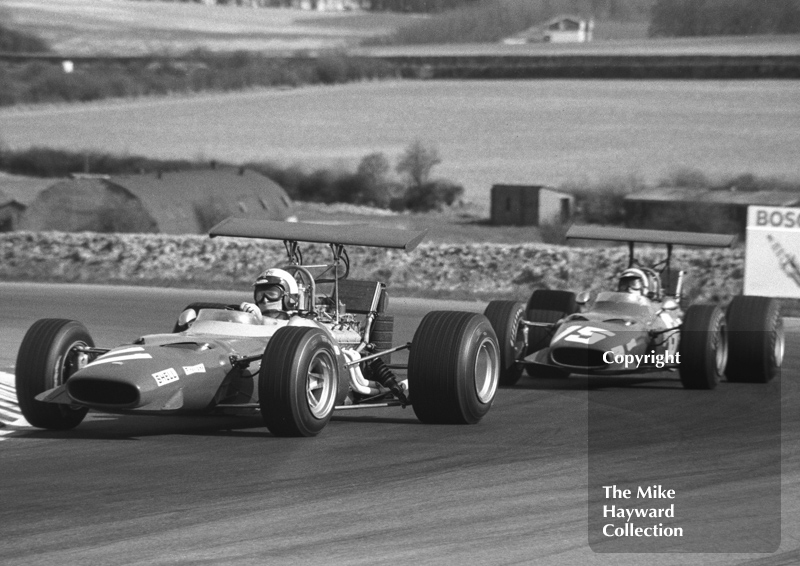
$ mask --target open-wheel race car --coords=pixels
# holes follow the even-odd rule
[[[229,218],[212,228],[209,235],[283,240],[289,263],[263,273],[255,283],[254,302],[237,305],[192,302],[179,315],[172,332],[147,335],[115,348],[98,348],[86,328],[76,320],[44,319],[34,323],[23,339],[16,362],[16,389],[21,412],[34,427],[67,430],[80,424],[89,409],[112,413],[162,415],[259,413],[270,432],[280,436],[315,436],[326,426],[335,410],[411,405],[418,419],[426,423],[476,424],[491,408],[499,380],[500,356],[495,333],[485,316],[475,313],[436,311],[423,316],[411,342],[392,347],[394,318],[387,313],[388,299],[384,283],[347,279],[351,264],[344,245],[367,246],[413,250],[425,233],[354,226],[335,226]],[[300,241],[328,244],[333,255],[330,265],[303,265]],[[391,353],[409,349],[407,365],[390,365]],[[266,304],[278,304],[278,310],[259,310]]]
[[[572,225],[565,236],[569,239],[579,239],[626,242],[629,248],[629,266],[619,274],[616,290],[598,292],[593,301],[589,291],[579,293],[557,290],[534,290],[526,303],[495,299],[484,311],[497,333],[501,355],[501,385],[513,385],[524,371],[531,377],[566,377],[572,373],[587,375],[608,375],[677,370],[684,387],[690,389],[713,389],[724,375],[731,382],[766,383],[777,375],[783,359],[784,345],[783,325],[778,302],[772,298],[755,296],[735,296],[724,311],[716,305],[694,304],[683,310],[681,303],[685,272],[670,269],[673,245],[728,247],[735,243],[736,236]],[[650,266],[641,266],[634,253],[635,243],[666,244],[667,252],[664,260]]]

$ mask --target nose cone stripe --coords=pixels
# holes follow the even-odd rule
[[[148,353],[135,353],[137,354],[120,355],[116,355],[108,357],[103,357],[96,360],[84,366],[86,368],[102,364],[116,362],[120,362],[129,360],[142,359],[152,359],[152,356]]]
[[[99,357],[102,358],[108,356],[113,356],[131,353],[134,352],[143,352],[146,350],[140,346],[134,346],[130,347],[117,349],[112,350],[114,351],[107,352]]]

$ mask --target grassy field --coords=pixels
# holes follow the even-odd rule
[[[354,13],[347,15],[284,9],[251,9],[178,2],[147,2],[127,0],[65,0],[34,2],[23,0],[0,0],[0,11],[11,17],[15,28],[37,34],[49,41],[55,51],[73,54],[91,54],[100,53],[131,54],[161,52],[176,53],[200,47],[216,50],[283,50],[331,48],[351,45],[366,37],[388,33],[412,17],[397,14],[377,15]]]
[[[0,142],[17,149],[35,145],[144,155],[162,158],[217,158],[236,163],[252,160],[304,164],[310,168],[340,164],[353,169],[362,156],[381,150],[393,160],[416,138],[438,147],[443,162],[433,173],[464,184],[468,200],[488,207],[488,189],[495,183],[555,184],[635,175],[653,182],[680,168],[694,168],[712,176],[732,176],[742,173],[798,179],[800,171],[797,149],[800,145],[800,100],[796,81],[552,81],[478,81],[382,82],[323,87],[105,102],[84,105],[13,108],[0,111]]]
[[[366,38],[390,34],[403,26],[427,17],[420,14],[340,12],[319,12],[272,8],[253,9],[233,6],[207,6],[195,3],[122,0],[54,0],[34,2],[29,0],[0,0],[0,21],[17,29],[36,34],[47,40],[56,52],[72,54],[113,54],[178,53],[198,47],[216,50],[286,51],[352,47]],[[512,53],[657,54],[800,54],[800,43],[797,36],[718,37],[714,38],[647,39],[647,21],[600,21],[596,22],[593,43],[574,45],[554,44],[454,46],[431,45],[387,48],[394,51],[432,53]]]

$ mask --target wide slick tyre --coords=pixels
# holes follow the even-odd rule
[[[424,423],[435,424],[474,424],[480,421],[490,409],[498,386],[500,370],[500,353],[496,335],[489,321],[485,316],[473,313],[445,311],[434,311],[426,315],[415,332],[408,360],[408,380],[412,406],[418,419]]]
[[[554,323],[571,314],[578,312],[575,293],[561,290],[534,290],[526,304],[526,319],[531,322],[544,323]],[[528,343],[526,356],[549,346],[553,334],[552,330],[544,327],[531,326],[528,330]],[[531,377],[564,378],[569,376],[569,372],[556,367],[551,367],[528,365],[525,372]]]
[[[317,435],[328,423],[334,411],[339,379],[339,364],[331,338],[322,329],[306,327],[285,327],[278,330],[269,341],[263,355],[259,375],[259,400],[262,418],[268,429],[277,436],[308,437]]]
[[[756,296],[736,296],[727,308],[727,315],[729,346],[729,356],[726,372],[727,380],[733,382],[766,383],[778,375],[782,364],[785,345],[783,323],[778,302],[772,298]]]
[[[84,365],[89,358],[77,350],[82,347],[93,347],[94,343],[88,331],[80,322],[62,319],[43,319],[34,323],[27,332],[19,348],[15,369],[15,383],[18,402],[22,414],[31,425],[41,428],[57,430],[65,430],[73,428],[80,424],[88,412],[88,408],[75,408],[65,405],[48,403],[37,401],[35,397],[45,391],[64,384],[72,374]]]
[[[728,358],[728,342],[725,315],[719,307],[712,305],[693,305],[686,312],[681,330],[679,351],[680,357],[679,373],[683,386],[688,389],[714,389],[725,371]]]
[[[520,379],[524,366],[517,361],[525,357],[526,344],[524,330],[522,322],[525,311],[525,305],[521,302],[497,300],[489,303],[484,312],[496,334],[500,351],[500,367],[499,384],[505,386],[513,385]]]

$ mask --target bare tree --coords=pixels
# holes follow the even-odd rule
[[[429,181],[432,169],[442,161],[438,151],[435,147],[426,147],[421,140],[415,140],[412,144],[408,146],[399,161],[396,167],[396,171],[407,178],[411,187],[419,188],[425,185]]]

